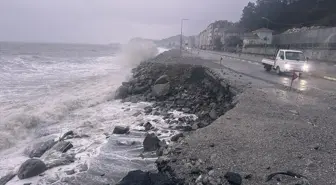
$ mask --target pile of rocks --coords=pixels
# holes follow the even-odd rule
[[[191,114],[195,114],[198,118],[198,119],[187,124],[191,126],[201,128],[206,126],[223,114],[228,110],[232,108],[232,103],[231,105],[233,95],[230,90],[228,85],[226,86],[221,85],[220,82],[212,78],[208,73],[206,68],[199,66],[195,66],[187,64],[167,64],[159,63],[145,62],[140,64],[137,68],[133,69],[133,78],[127,82],[123,82],[116,92],[115,98],[135,103],[140,101],[155,102],[152,107],[147,108],[146,113],[167,116],[167,112],[170,110],[176,110]]]
[[[115,98],[124,101],[135,103],[141,101],[153,102],[152,106],[145,107],[145,114],[161,115],[167,124],[169,124],[171,129],[177,129],[183,131],[190,131],[205,127],[220,116],[233,107],[232,100],[234,95],[231,91],[229,85],[225,85],[215,78],[207,68],[188,64],[169,64],[152,61],[142,63],[136,68],[132,70],[134,76],[127,82],[123,82],[116,92]],[[183,144],[183,138],[186,133],[180,133],[172,137],[170,141],[177,142],[173,145],[167,145],[165,141],[160,141],[156,135],[152,133],[147,135],[143,143],[145,152],[152,151],[156,151],[157,156],[161,156],[156,162],[158,169],[160,173],[154,175],[148,172],[136,171],[131,172],[118,184],[127,184],[135,175],[141,179],[146,179],[143,184],[184,184],[183,180],[176,180],[174,174],[171,170],[169,163],[174,162],[174,156],[179,155]],[[216,184],[219,182],[223,182],[222,179],[213,179],[214,170],[210,169],[201,169],[203,161],[193,160],[189,163],[195,168],[192,174],[197,176],[195,181],[200,182],[208,182],[208,184]],[[196,115],[196,119],[192,116],[184,116],[177,118],[170,112],[176,110],[192,115]],[[142,125],[147,132],[154,129],[150,123],[143,123]],[[160,176],[157,180],[162,180],[166,183],[161,183],[150,178],[152,176]],[[162,54],[161,58],[166,56]]]

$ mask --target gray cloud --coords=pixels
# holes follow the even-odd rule
[[[233,21],[239,20],[243,8],[249,0],[141,0],[0,0],[0,40],[11,41],[42,42],[71,42],[94,43],[125,42],[131,38],[137,36],[156,39],[162,38],[178,34],[180,29],[180,18],[186,18],[191,19],[185,23],[184,34],[189,35],[198,33],[210,23],[215,20],[227,19]]]

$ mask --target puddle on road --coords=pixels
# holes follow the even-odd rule
[[[292,88],[293,88],[297,89],[301,91],[305,91],[308,90],[308,86],[307,88],[308,83],[307,80],[303,79],[297,79],[293,81]],[[281,82],[284,85],[290,87],[291,83],[291,77],[282,77]]]
[[[262,91],[267,93],[272,96],[273,95],[275,99],[284,103],[288,104],[292,104],[294,103],[298,105],[308,105],[317,104],[318,99],[310,96],[308,96],[298,93],[285,90],[270,88],[266,89],[262,89]]]

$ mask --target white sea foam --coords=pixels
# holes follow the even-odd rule
[[[153,45],[149,44],[132,43],[123,47],[120,53],[111,56],[85,57],[61,57],[38,55],[18,55],[2,56],[0,63],[0,85],[4,88],[0,88],[0,157],[0,175],[18,167],[27,157],[23,155],[24,149],[28,146],[47,137],[59,137],[60,134],[72,129],[84,133],[89,133],[90,139],[75,140],[74,149],[77,153],[76,158],[82,158],[77,162],[82,163],[88,162],[85,157],[91,158],[99,153],[99,149],[106,140],[104,133],[111,133],[112,129],[116,124],[129,125],[136,128],[133,124],[140,121],[147,121],[153,119],[149,117],[136,117],[130,116],[136,111],[140,111],[145,104],[124,104],[113,100],[115,90],[130,73],[130,69],[140,62],[156,55],[158,51]],[[14,179],[10,184],[20,184],[25,183]],[[131,111],[124,111],[125,106],[129,107]],[[47,172],[53,174],[54,170]],[[159,49],[160,53],[165,49]]]

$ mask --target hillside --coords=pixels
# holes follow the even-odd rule
[[[172,48],[176,48],[180,46],[180,35],[177,35],[173,36],[159,40],[150,39],[142,38],[139,37],[133,38],[129,41],[131,42],[135,42],[133,41],[140,42],[138,41],[149,42],[153,42],[159,47]],[[183,41],[188,40],[188,38],[187,36],[183,36]]]

